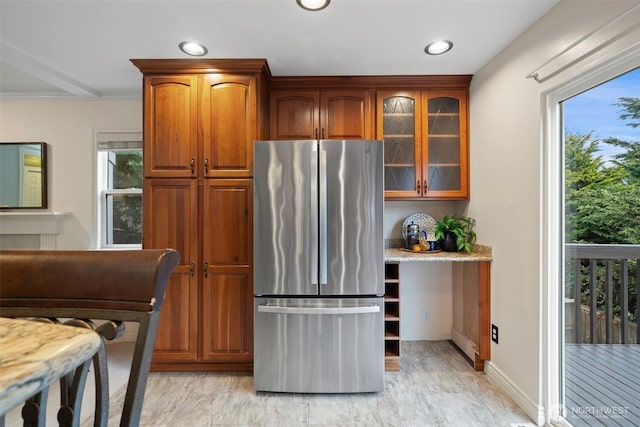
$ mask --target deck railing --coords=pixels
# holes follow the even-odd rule
[[[565,244],[565,252],[567,273],[566,278],[565,302],[566,313],[573,318],[565,318],[565,324],[574,326],[565,330],[566,342],[587,343],[640,343],[640,330],[636,323],[640,316],[640,304],[638,304],[637,289],[640,283],[640,245],[578,244]]]

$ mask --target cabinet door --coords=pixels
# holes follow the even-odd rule
[[[204,193],[203,260],[206,266],[203,279],[203,359],[212,361],[231,363],[243,363],[252,361],[253,350],[252,257],[253,240],[252,236],[253,194],[252,180],[206,179]]]
[[[467,106],[465,90],[451,90],[447,91],[431,91],[423,93],[423,111],[424,149],[422,154],[423,158],[423,195],[428,198],[464,199],[469,197],[468,167]]]
[[[372,114],[370,95],[368,91],[307,91],[271,92],[270,139],[300,140],[317,139],[369,139],[373,137]]]
[[[416,198],[422,196],[422,161],[421,150],[422,146],[421,109],[421,96],[419,91],[400,92],[396,91],[390,92],[383,91],[377,93],[377,138],[385,140],[384,154],[385,168],[385,199],[396,199]]]
[[[320,116],[321,124],[320,139],[371,139],[374,133],[373,130],[371,114],[371,101],[369,91],[322,91],[321,96]]]
[[[319,115],[319,108],[320,96],[318,91],[288,91],[286,92],[271,92],[270,103],[270,139],[277,140],[303,140],[318,139]]]
[[[146,177],[188,177],[195,176],[198,172],[196,163],[197,147],[197,80],[195,76],[178,75],[174,76],[144,76],[144,171]]]
[[[173,271],[160,317],[153,358],[154,362],[197,360],[198,312],[197,282],[195,271],[197,264],[197,184],[195,179],[146,179],[144,186],[144,248],[172,248],[177,250],[181,256],[180,263]]]
[[[203,176],[208,177],[248,177],[252,176],[253,143],[257,135],[257,125],[256,86],[254,77],[242,75],[212,74],[203,76],[202,103],[201,114],[203,139],[202,160]]]
[[[225,363],[243,363],[252,362],[253,354],[253,329],[252,278],[248,271],[220,271],[220,269],[212,269],[207,278],[203,290],[203,360]]]

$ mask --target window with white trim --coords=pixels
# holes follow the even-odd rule
[[[138,132],[100,132],[96,134],[97,148],[98,194],[98,219],[100,247],[105,248],[120,248],[133,247],[138,248],[142,246],[142,179],[143,175],[142,162],[142,134]]]

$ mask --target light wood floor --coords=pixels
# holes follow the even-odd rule
[[[433,342],[402,342],[401,371],[385,373],[385,389],[383,393],[329,395],[267,393],[254,391],[252,375],[232,373],[152,373],[149,378],[140,426],[368,426],[534,426],[527,416],[496,386],[490,382],[485,374],[474,371],[468,363],[448,341]],[[112,402],[111,414],[119,415],[120,410],[117,406],[123,397],[124,390],[119,390]],[[118,418],[110,419],[109,426],[118,426]],[[83,427],[92,425],[91,420],[85,420]]]

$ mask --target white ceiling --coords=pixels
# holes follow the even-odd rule
[[[317,12],[303,11],[294,0],[153,0],[0,0],[0,97],[139,97],[141,92],[141,75],[129,58],[185,58],[178,48],[179,41],[197,40],[208,47],[210,58],[267,58],[273,76],[299,75],[473,74],[557,3],[557,0],[333,0],[327,9]],[[437,37],[452,40],[455,48],[446,55],[430,56],[423,54],[425,45]]]

